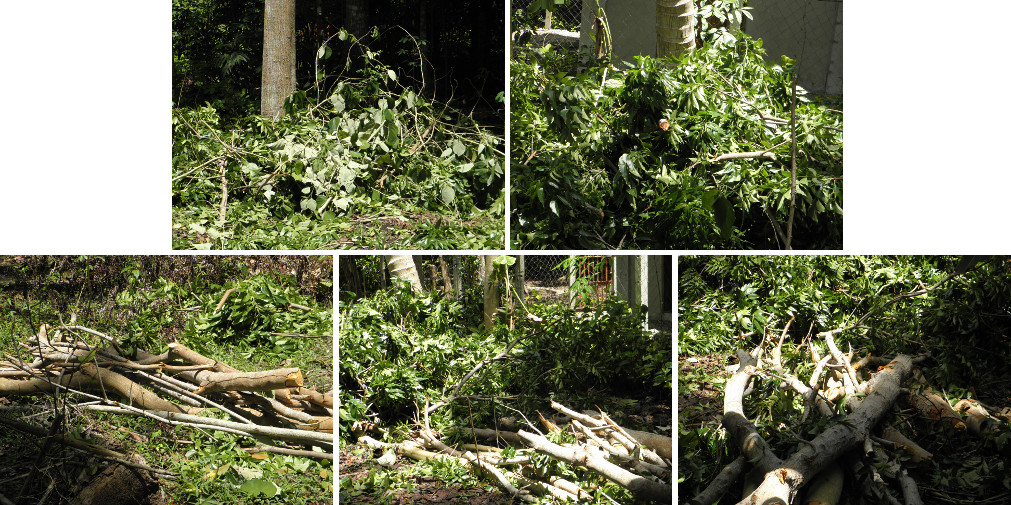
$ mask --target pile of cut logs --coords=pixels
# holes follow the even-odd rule
[[[177,342],[171,343],[163,354],[155,355],[139,350],[130,358],[115,338],[73,322],[56,327],[52,334],[49,325],[42,325],[36,336],[24,343],[32,362],[6,354],[0,364],[0,396],[49,394],[57,392],[70,393],[81,402],[72,405],[77,409],[145,416],[171,425],[196,427],[207,430],[223,431],[253,438],[260,442],[266,439],[285,441],[317,448],[313,450],[292,449],[271,444],[260,446],[257,450],[319,458],[332,459],[333,433],[333,391],[322,393],[303,386],[304,376],[298,368],[245,372],[200,354]],[[214,411],[226,414],[230,421],[201,415]]]

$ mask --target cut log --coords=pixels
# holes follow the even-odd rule
[[[742,411],[728,412],[724,422],[745,455],[754,454],[761,458],[780,462],[766,473],[762,484],[738,505],[791,503],[800,487],[838,458],[846,451],[858,444],[889,410],[900,393],[900,383],[911,374],[913,361],[909,356],[899,355],[870,380],[861,385],[868,394],[856,409],[847,417],[847,423],[834,424],[783,462],[773,455],[750,422],[744,419]],[[739,352],[739,356],[743,356],[740,369],[728,380],[725,407],[729,404],[735,408],[742,408],[742,395],[744,387],[757,362],[751,355],[745,352]],[[726,423],[731,414],[739,419],[734,422]],[[735,393],[735,398],[730,399],[731,391]]]
[[[913,462],[918,463],[932,459],[932,454],[911,440],[906,437],[892,426],[886,426],[882,432],[882,439],[892,443],[909,453]]]
[[[925,417],[929,419],[950,423],[955,429],[962,430],[966,430],[966,425],[958,414],[953,410],[948,401],[933,391],[929,387],[924,391],[910,393],[909,398],[910,403]]]
[[[979,402],[975,400],[963,399],[956,403],[954,409],[958,412],[966,416],[965,422],[970,432],[976,435],[980,435],[984,433],[993,431],[995,426],[996,421],[986,410]]]
[[[298,368],[285,368],[281,369],[256,372],[210,372],[204,371],[196,374],[196,378],[200,381],[198,389],[193,392],[198,395],[226,391],[269,391],[278,389],[303,386],[304,377]]]
[[[129,379],[115,372],[97,367],[94,363],[86,363],[80,366],[80,371],[85,375],[92,378],[107,391],[114,391],[123,397],[128,399],[128,403],[145,410],[157,410],[180,413],[198,413],[202,409],[179,405],[165,400]]]
[[[188,348],[180,342],[173,342],[168,344],[168,353],[171,358],[177,358],[196,365],[214,365],[213,371],[222,372],[238,372],[240,371],[222,362],[205,357],[198,353]]]
[[[40,378],[34,378],[23,380],[0,378],[0,394],[5,395],[28,395],[52,393],[58,389],[54,384],[58,380],[54,377],[52,380],[48,380]],[[91,387],[93,382],[91,378],[80,375],[69,375],[64,376],[60,384],[67,387],[79,388]]]
[[[306,423],[301,423],[295,424],[299,429],[333,434],[333,417],[321,417],[315,419],[314,422]]]

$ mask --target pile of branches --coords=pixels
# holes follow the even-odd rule
[[[76,325],[72,317],[70,324],[56,326],[52,335],[50,326],[42,325],[35,336],[22,343],[33,361],[5,354],[0,364],[0,396],[50,394],[59,399],[71,396],[84,400],[77,403],[62,402],[65,410],[106,412],[147,417],[174,426],[187,426],[210,431],[221,431],[255,439],[259,445],[252,450],[332,460],[333,392],[323,393],[303,386],[304,376],[297,367],[255,372],[243,372],[221,362],[201,355],[178,342],[170,343],[166,352],[156,355],[138,349],[131,359],[115,338],[93,329]],[[172,478],[172,474],[131,460],[129,456],[100,446],[60,435],[56,422],[48,429],[18,420],[0,417],[0,424],[36,436],[46,438],[46,445],[55,442],[122,464],[154,473],[163,478]],[[200,416],[208,410],[226,414],[231,420]],[[277,441],[307,447],[300,449],[277,445]],[[100,344],[90,345],[84,338],[85,334],[97,339]],[[260,394],[273,391],[273,396]]]
[[[733,373],[726,383],[722,424],[740,456],[721,471],[702,492],[689,501],[694,505],[717,503],[741,478],[750,463],[752,469],[744,477],[743,493],[738,505],[792,504],[803,487],[806,503],[833,505],[839,503],[847,470],[885,504],[923,505],[917,484],[909,474],[909,467],[931,459],[933,455],[901,432],[901,423],[891,424],[884,422],[900,400],[906,402],[907,411],[933,422],[950,424],[956,432],[966,431],[978,435],[994,432],[1001,423],[978,400],[961,400],[955,406],[928,387],[916,366],[927,361],[929,356],[898,355],[891,359],[868,355],[856,360],[852,349],[843,353],[835,343],[834,336],[847,328],[818,333],[815,337],[827,347],[827,355],[820,357],[817,346],[811,344],[809,331],[806,339],[814,369],[807,381],[783,365],[782,347],[792,319],[784,329],[777,343],[765,357],[764,340],[753,351],[737,350],[739,363],[730,367]],[[777,455],[745,414],[743,398],[756,389],[748,384],[754,377],[777,381],[781,388],[793,390],[805,402],[802,422],[819,415],[827,427],[811,440],[806,440],[782,422],[776,429],[796,439],[798,449],[784,459]]]
[[[417,431],[413,438],[398,444],[386,443],[367,436],[358,439],[372,448],[385,451],[378,461],[382,466],[393,466],[397,454],[417,460],[435,459],[455,460],[476,472],[488,475],[506,492],[522,502],[533,502],[536,496],[550,496],[561,501],[576,501],[593,498],[591,494],[573,482],[555,476],[539,474],[531,464],[531,453],[535,452],[597,474],[627,489],[639,500],[658,503],[671,503],[673,494],[671,483],[672,439],[664,436],[622,428],[602,412],[586,411],[581,414],[553,401],[550,405],[562,415],[548,419],[538,414],[542,425],[549,432],[567,431],[579,442],[572,444],[555,444],[528,421],[528,426],[537,433],[524,430],[457,428],[459,438],[475,442],[452,447],[442,441],[439,434],[426,426]],[[515,448],[515,456],[506,458],[502,453],[501,445]],[[477,444],[478,439],[491,440],[496,446]]]

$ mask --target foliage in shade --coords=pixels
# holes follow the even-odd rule
[[[355,215],[383,212],[394,216],[412,210],[444,216],[451,222],[470,220],[480,223],[458,230],[449,225],[420,229],[417,246],[441,249],[494,247],[501,242],[504,201],[503,140],[462,110],[427,99],[400,82],[397,73],[380,61],[380,54],[356,43],[361,53],[354,76],[343,77],[323,99],[299,90],[285,101],[287,115],[276,121],[255,114],[224,125],[215,108],[173,109],[173,204],[181,211],[176,213],[177,247],[254,248],[275,247],[313,249],[335,242],[347,227],[346,220]],[[221,169],[227,184],[229,201],[226,223],[220,223]],[[276,234],[263,234],[264,220],[282,230]],[[321,65],[334,54],[325,47],[317,54]],[[342,31],[339,38],[355,40],[353,36]]]
[[[404,48],[403,31],[419,36],[425,32],[428,39],[419,39],[418,44],[426,50],[429,73],[425,94],[443,100],[458,99],[494,118],[498,134],[502,134],[504,107],[493,98],[504,89],[504,72],[500,64],[503,52],[503,0],[430,0],[407,2],[400,0],[370,0],[361,4],[360,19],[351,20],[345,2],[296,2],[296,52],[298,89],[308,90],[318,78],[327,90],[340,79],[336,72],[316,66],[314,58],[321,46],[344,29],[361,36],[375,28],[378,35],[369,45],[375,52],[384,54],[391,67],[414,83],[424,80],[416,55]],[[191,108],[209,104],[229,120],[259,112],[263,42],[264,2],[260,0],[172,0],[173,106]],[[343,41],[332,44],[337,53],[346,53],[354,44]],[[419,15],[424,7],[428,12],[427,18]]]

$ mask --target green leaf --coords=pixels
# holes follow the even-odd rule
[[[278,494],[280,490],[275,484],[263,479],[250,479],[241,485],[239,489],[249,495],[254,497],[261,494],[268,498],[272,498]]]
[[[493,264],[497,266],[505,265],[507,266],[511,266],[516,262],[516,257],[512,256],[502,255],[497,257],[493,260]]]
[[[735,217],[733,208],[729,201],[724,196],[720,195],[716,200],[713,207],[715,220],[720,231],[720,237],[726,239],[730,237]]]
[[[452,204],[455,199],[456,193],[452,186],[449,184],[444,183],[441,188],[440,197],[443,204],[448,206]]]
[[[452,150],[457,156],[461,156],[465,153],[466,149],[465,145],[458,139],[455,139],[452,145]]]
[[[705,192],[702,196],[701,201],[702,205],[708,210],[713,211],[713,205],[720,192],[716,189],[710,189]]]
[[[387,72],[387,74],[391,80],[395,81],[397,80],[397,76],[394,70],[390,69],[388,69]]]

